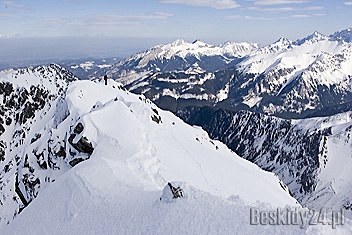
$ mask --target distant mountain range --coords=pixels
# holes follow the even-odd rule
[[[254,43],[233,43],[229,42],[219,46],[213,46],[197,40],[191,44],[182,40],[178,40],[170,44],[156,46],[146,51],[138,53],[115,64],[100,73],[96,71],[92,77],[102,76],[106,73],[112,78],[122,83],[131,91],[139,94],[143,94],[157,103],[160,107],[174,111],[190,106],[210,106],[237,111],[243,109],[286,118],[302,118],[312,116],[319,116],[330,115],[350,110],[352,106],[352,69],[350,65],[352,61],[351,29],[347,29],[328,36],[316,32],[302,39],[291,41],[285,38],[281,38],[273,44],[262,47]]]
[[[98,58],[92,57],[87,58],[77,59],[56,59],[36,60],[18,61],[14,62],[0,63],[0,70],[13,69],[18,69],[30,67],[36,67],[40,66],[53,64],[57,64],[67,69],[76,76],[80,79],[87,79],[93,76],[98,70],[101,74],[107,68],[121,60],[121,58],[117,57]]]

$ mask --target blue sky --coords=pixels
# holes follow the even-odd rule
[[[99,40],[108,46],[107,42],[113,43],[112,39],[116,39],[116,43],[121,43],[121,47],[130,48],[131,51],[150,46],[154,43],[167,43],[180,38],[190,41],[200,39],[208,43],[217,44],[227,41],[251,41],[266,44],[276,41],[279,37],[284,36],[292,40],[304,37],[316,31],[326,34],[352,27],[352,0],[229,0],[122,0],[116,1],[98,0],[28,0],[0,1],[0,39],[15,39],[19,42],[29,38],[36,38],[40,41],[45,39],[58,40],[83,38],[88,45],[89,40],[95,41]],[[136,42],[139,45],[131,45]],[[2,48],[0,43],[0,53]]]

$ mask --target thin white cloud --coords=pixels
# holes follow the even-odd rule
[[[93,15],[85,17],[85,18],[100,21],[112,21],[110,22],[121,20],[151,20],[166,19],[173,16],[173,14],[162,12],[158,12],[156,13],[145,15],[146,14],[136,15],[118,15],[114,14],[104,15]]]
[[[17,3],[13,1],[2,1],[3,4],[7,6],[18,7],[16,8],[24,7],[24,5]]]
[[[308,14],[306,14],[302,12],[313,11],[320,11],[325,9],[324,7],[320,6],[310,6],[301,8],[301,7],[294,8],[292,7],[276,7],[256,6],[251,6],[253,7],[249,7],[246,9],[253,11],[258,11],[267,13],[271,14],[275,14],[287,12],[296,12],[295,17],[296,18],[298,18],[311,17],[307,15]],[[326,15],[322,13],[320,14],[319,14],[318,13],[314,15]]]
[[[230,0],[160,0],[161,3],[172,4],[180,4],[193,6],[208,7],[214,8],[217,9],[230,9],[237,8],[240,6],[236,1]]]
[[[285,12],[297,10],[294,8],[290,7],[274,8],[263,8],[253,7],[249,7],[248,10],[252,10],[257,11],[273,13],[281,12]]]
[[[0,39],[4,39],[9,38],[7,35],[1,34],[0,35]]]
[[[255,0],[254,3],[254,5],[277,5],[292,4],[296,4],[308,2],[304,0]]]
[[[86,1],[84,0],[62,0],[60,1],[67,2],[72,3],[70,2],[75,3],[82,3]]]
[[[262,9],[262,11],[267,12],[284,12],[297,10],[291,7],[284,7],[282,8],[266,8]]]
[[[327,16],[327,14],[325,13],[316,13],[318,14],[313,14],[313,16]]]
[[[352,6],[352,2],[344,2],[345,5]]]
[[[232,15],[228,16],[225,16],[225,19],[232,20],[244,19],[245,20],[255,20],[264,21],[268,21],[272,20],[272,18],[260,17],[247,16],[239,15]]]
[[[297,15],[292,15],[291,18],[310,18],[311,16],[310,15],[300,14],[295,14]]]
[[[322,10],[325,8],[321,6],[309,6],[311,7],[306,7],[302,10],[313,11],[317,11]]]
[[[104,14],[96,15],[88,15],[83,17],[73,18],[59,18],[55,17],[43,19],[41,20],[50,26],[59,25],[130,25],[137,24],[137,21],[144,20],[159,20],[166,19],[173,16],[173,14],[161,12],[151,14],[147,15],[120,15],[112,14],[102,15]]]

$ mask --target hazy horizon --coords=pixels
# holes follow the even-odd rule
[[[96,58],[106,58],[110,57],[125,58],[138,52],[143,51],[160,44],[167,44],[179,39],[183,39],[189,42],[199,39],[207,43],[214,45],[219,45],[228,41],[239,42],[255,42],[262,46],[273,43],[280,38],[278,37],[270,41],[240,40],[237,41],[231,40],[192,38],[170,38],[149,38],[127,37],[123,38],[103,37],[55,37],[53,38],[0,38],[0,64],[7,63],[33,61],[45,61],[50,60],[54,61],[70,59],[82,59],[91,57]],[[291,41],[298,40],[315,32],[313,31],[299,38],[287,38]],[[345,29],[337,29],[334,31],[329,33],[325,33],[326,36]]]
[[[1,47],[0,62],[14,62],[28,60],[44,60],[53,59],[57,60],[68,59],[76,59],[92,57],[100,58],[113,57],[125,57],[154,45],[155,42],[162,43],[164,39],[126,38],[82,38],[76,37],[74,38],[63,37],[59,38],[17,38],[13,39],[7,38],[0,39]]]
[[[198,38],[210,44],[218,45],[227,41],[242,42],[254,42],[264,45],[274,42],[282,36],[292,40],[300,39],[317,31],[326,35],[352,27],[352,1],[338,0],[334,1],[300,0],[200,0],[189,1],[181,0],[161,0],[151,1],[133,0],[126,2],[97,1],[89,0],[55,0],[48,2],[33,0],[28,1],[18,0],[14,1],[0,1],[0,63],[7,63],[15,61],[48,60],[94,57],[119,57],[123,58],[156,45],[170,43],[180,38],[190,42]]]

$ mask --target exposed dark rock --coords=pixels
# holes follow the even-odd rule
[[[71,134],[68,140],[68,141],[72,146],[73,147],[78,151],[82,153],[86,153],[90,155],[93,153],[94,149],[92,145],[88,140],[86,137],[82,136],[77,143],[74,143],[73,141],[76,135],[77,134]]]
[[[161,117],[157,115],[152,115],[154,116],[151,116],[152,121],[153,121],[159,124],[161,121]]]
[[[16,194],[18,195],[24,207],[20,208],[20,211],[29,205],[29,203],[26,198],[23,194],[20,188],[19,187],[19,181],[18,176],[16,173],[15,189]]]
[[[75,158],[68,163],[73,167],[79,163],[84,161],[85,160],[87,159],[79,158]]]
[[[8,96],[14,91],[12,83],[8,82],[2,83],[1,81],[0,83],[0,94],[4,94],[5,97]]]
[[[5,129],[1,123],[0,125],[0,135],[2,135],[5,131]]]
[[[74,133],[76,134],[80,134],[84,129],[84,128],[83,124],[79,122],[74,129]]]
[[[38,153],[35,151],[33,151],[33,154],[36,156],[38,165],[43,169],[45,170],[48,169],[48,165],[46,161],[45,160],[44,156],[44,152]]]
[[[37,141],[41,136],[41,134],[40,133],[36,133],[32,139],[31,140],[31,144]]]
[[[59,151],[55,152],[55,155],[58,157],[65,159],[66,158],[66,154],[65,147],[64,146],[60,146],[60,147]]]
[[[168,182],[168,183],[164,188],[162,194],[160,198],[160,201],[167,202],[171,202],[175,199],[184,197],[184,192],[182,188],[178,184],[174,182],[172,183]]]
[[[10,126],[12,122],[12,120],[9,116],[6,120],[5,124],[8,126]]]
[[[5,160],[5,155],[6,143],[2,140],[0,140],[0,162]]]

